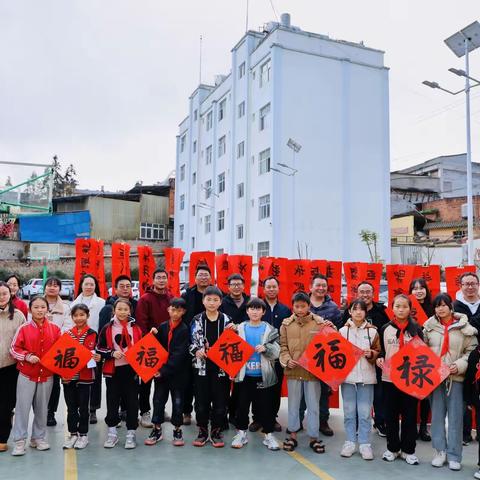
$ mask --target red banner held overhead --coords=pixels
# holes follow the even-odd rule
[[[229,261],[229,255],[225,253],[224,254],[216,255],[215,260],[216,269],[217,285],[224,294],[229,294],[228,283],[228,278],[231,273]]]
[[[419,278],[423,278],[427,284],[428,288],[430,291],[432,300],[439,294],[441,290],[440,286],[441,278],[441,270],[440,265],[431,265],[427,266],[416,266],[414,272],[413,279]]]
[[[258,283],[257,294],[259,298],[264,298],[264,285],[265,279],[271,275],[271,265],[273,261],[273,257],[261,257],[258,262]]]
[[[414,265],[396,265],[387,265],[386,268],[389,296],[389,303],[393,302],[394,297],[400,294],[408,295],[409,294],[408,290],[414,274],[416,266]]]
[[[115,295],[115,282],[117,278],[121,275],[126,275],[130,278],[130,245],[125,243],[112,243],[111,251],[112,257],[111,263],[112,273],[112,294]]]
[[[190,254],[189,269],[189,287],[195,285],[195,278],[197,267],[200,265],[207,265],[210,270],[212,280],[210,281],[213,285],[215,282],[215,253],[210,251],[201,251],[199,252],[193,252]]]
[[[291,305],[291,291],[289,287],[288,270],[288,258],[273,258],[271,265],[271,276],[274,276],[278,280],[279,284],[279,299],[280,303],[287,305]]]
[[[245,281],[245,293],[249,296],[251,292],[252,274],[253,261],[252,256],[248,255],[229,255],[228,257],[229,269],[232,274],[238,273],[242,275]]]
[[[155,271],[156,265],[153,254],[152,248],[148,246],[138,246],[137,249],[138,253],[139,275],[139,282],[140,296],[144,294],[152,282],[153,272]]]
[[[342,261],[327,261],[326,274],[328,281],[328,290],[329,294],[335,303],[339,306],[341,305],[342,285]]]
[[[425,313],[420,303],[416,297],[413,294],[408,296],[411,299],[412,305],[410,316],[421,326],[428,320],[428,316]]]
[[[379,298],[380,284],[383,269],[383,265],[378,263],[348,262],[343,264],[344,273],[347,285],[347,304],[350,304],[357,296],[358,285],[362,282],[366,281],[373,285],[374,291],[374,301],[378,302]]]
[[[168,274],[168,288],[172,295],[178,297],[180,296],[180,272],[181,266],[185,252],[180,248],[164,248],[165,265],[165,269]]]
[[[445,267],[445,274],[447,287],[447,291],[453,300],[455,300],[457,291],[461,289],[460,280],[461,275],[467,272],[476,273],[476,265],[469,265],[462,267]]]
[[[311,260],[293,259],[288,260],[287,268],[289,280],[290,293],[290,297],[295,293],[299,292],[303,292],[308,293],[310,290],[310,283],[311,277],[310,266]]]
[[[105,275],[104,252],[104,240],[99,240],[101,241],[97,241],[96,250],[96,266],[97,274],[96,278],[98,279],[100,291],[103,298],[107,298],[108,294],[108,291],[106,283]]]
[[[106,290],[104,268],[103,241],[99,241],[89,238],[91,239],[76,239],[75,244],[75,270],[74,277],[75,287],[78,289],[81,277],[86,274],[90,274],[96,277],[99,282],[101,294],[102,297],[106,297]]]

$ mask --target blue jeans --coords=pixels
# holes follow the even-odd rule
[[[330,415],[329,410],[329,398],[331,394],[331,388],[327,384],[320,380],[321,390],[320,400],[319,405],[319,417],[320,423],[328,421]],[[300,421],[302,424],[305,415],[306,407],[305,399],[303,394],[300,405]]]
[[[312,438],[318,439],[319,427],[319,406],[321,386],[319,381],[307,381],[292,379],[288,379],[287,383],[288,387],[288,429],[292,432],[296,432],[300,427],[300,418],[299,409],[303,391],[306,403],[307,411],[306,419],[307,423],[306,427],[308,435]]]
[[[358,417],[358,444],[369,444],[372,425],[371,413],[374,393],[374,385],[370,384],[366,385],[361,383],[353,384],[343,383],[341,386],[341,392],[343,400],[344,418],[344,424],[347,440],[356,443],[357,439],[357,415]]]
[[[432,414],[431,428],[432,444],[433,448],[439,451],[446,451],[448,461],[454,461],[461,462],[462,458],[463,413],[463,382],[452,382],[449,394],[447,394],[447,389],[448,383],[444,382],[432,392],[430,399]],[[447,416],[448,420],[448,435],[446,432],[445,420]]]

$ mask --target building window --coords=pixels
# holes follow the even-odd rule
[[[206,127],[206,131],[208,131],[212,128],[213,124],[213,113],[211,110],[207,115]]]
[[[259,210],[259,220],[265,219],[270,217],[270,195],[264,195],[266,196],[259,197],[259,204],[258,202]]]
[[[195,237],[191,237],[191,248],[194,249],[195,247]]]
[[[196,172],[193,172],[192,177],[192,184],[195,185],[196,183]]]
[[[466,237],[468,235],[466,230],[455,230],[457,231],[453,231],[452,234],[454,239],[462,239]]]
[[[237,198],[243,198],[244,196],[244,182],[237,184]]]
[[[184,239],[184,226],[183,224],[179,226],[179,236],[181,241],[185,240]]]
[[[180,210],[184,210],[185,204],[185,195],[183,194],[181,195],[180,196]]]
[[[196,205],[192,205],[191,209],[192,213],[192,216],[195,216],[196,210]]]
[[[261,175],[269,172],[270,170],[270,149],[267,149],[259,153],[259,175]]]
[[[209,234],[211,231],[211,215],[206,215],[204,219],[204,222],[205,234]]]
[[[244,229],[243,224],[239,224],[241,225],[237,225],[236,229],[236,233],[237,239],[243,239],[244,233]]]
[[[246,66],[244,61],[238,68],[239,73],[238,76],[240,78],[242,78],[245,74],[245,72]]]
[[[262,257],[268,257],[269,255],[269,241],[264,241],[262,242],[258,242],[257,249],[257,258],[259,259]]]
[[[443,191],[446,192],[452,192],[453,186],[452,182],[450,181],[444,181],[443,184]]]
[[[224,249],[222,248],[218,249],[216,249],[216,255],[222,255],[224,253]]]
[[[260,76],[259,80],[260,84],[260,88],[270,81],[271,71],[271,61],[269,60],[263,64],[260,68]]]
[[[206,163],[207,165],[212,163],[212,147],[211,145],[206,148]]]
[[[218,175],[218,185],[217,189],[218,193],[221,193],[225,191],[225,172],[224,172]]]
[[[198,117],[198,110],[196,109],[195,108],[194,113],[193,118],[194,116],[194,121],[197,121]]]
[[[184,181],[185,177],[185,165],[182,165],[180,168],[180,181]]]
[[[269,122],[268,122],[270,110],[270,103],[269,103],[263,107],[260,111],[259,116],[259,130],[262,131],[269,126]]]
[[[205,199],[209,199],[211,195],[212,191],[212,180],[210,179],[205,182],[205,188],[204,186],[205,192]]]
[[[168,240],[168,227],[165,225],[150,223],[141,222],[140,227],[140,233],[139,240]]]
[[[226,99],[224,99],[219,103],[218,120],[218,121],[222,121],[226,114]]]
[[[186,134],[185,134],[181,136],[180,141],[180,151],[181,153],[184,152],[186,144]]]
[[[225,224],[225,214],[224,210],[220,210],[222,211],[217,212],[217,230],[219,231],[224,230]]]
[[[244,116],[245,114],[245,101],[242,101],[238,106],[238,118],[240,118]]]
[[[197,149],[197,143],[196,139],[193,143],[193,153],[196,153]]]
[[[226,153],[226,138],[224,134],[218,141],[218,156],[220,157]]]
[[[245,145],[244,140],[237,145],[237,158],[240,158],[244,156],[245,152]]]

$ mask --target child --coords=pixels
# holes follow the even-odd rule
[[[186,311],[186,301],[182,298],[172,298],[168,307],[169,321],[161,324],[156,328],[151,328],[156,338],[169,353],[168,359],[155,376],[155,383],[153,401],[154,407],[152,421],[154,425],[153,430],[145,441],[145,445],[153,445],[162,440],[162,426],[165,408],[170,393],[172,401],[172,409],[171,422],[174,427],[172,442],[174,446],[183,446],[184,442],[181,427],[183,423],[183,405],[184,393],[187,377],[186,369],[190,368],[188,351],[189,343],[189,331],[182,319]]]
[[[14,425],[12,434],[15,444],[12,456],[20,456],[26,453],[25,447],[28,434],[29,410],[33,407],[34,415],[30,446],[40,451],[48,450],[50,447],[46,440],[46,428],[48,405],[53,383],[51,372],[44,368],[40,362],[41,358],[61,336],[61,332],[58,326],[47,320],[48,306],[47,300],[40,296],[34,296],[28,305],[31,316],[31,320],[20,326],[12,342],[10,353],[17,362],[17,368],[20,373],[17,384]]]
[[[222,293],[217,287],[211,286],[205,289],[203,295],[203,304],[206,310],[193,318],[191,328],[191,339],[190,352],[194,357],[193,365],[195,370],[194,379],[196,420],[200,431],[193,443],[194,446],[203,447],[209,439],[214,447],[219,448],[224,446],[223,437],[221,431],[225,418],[230,387],[229,376],[207,357],[208,348],[214,344],[226,328],[236,328],[229,317],[219,311],[222,298]],[[211,421],[211,427],[210,438],[208,431],[209,418]]]
[[[297,432],[300,428],[299,408],[303,390],[307,407],[307,431],[310,438],[309,446],[316,453],[325,453],[325,445],[318,439],[319,427],[319,405],[321,389],[319,379],[300,366],[298,361],[315,335],[319,333],[322,327],[327,325],[335,328],[332,323],[310,312],[310,298],[305,292],[299,292],[294,295],[292,301],[294,314],[283,321],[280,331],[280,362],[284,369],[288,387],[288,428],[290,435],[283,443],[284,450],[293,451],[297,446]]]
[[[136,430],[138,426],[138,392],[139,384],[138,377],[125,358],[125,353],[131,346],[142,338],[142,332],[131,317],[131,304],[126,298],[119,298],[115,301],[113,310],[114,315],[111,321],[103,327],[99,336],[97,351],[105,361],[103,371],[106,381],[107,413],[105,420],[108,426],[108,435],[104,444],[104,448],[112,448],[118,443],[117,426],[120,422],[119,409],[121,399],[127,412],[126,422],[127,430],[125,445],[126,450],[136,448]]]
[[[365,352],[341,386],[344,414],[344,425],[347,438],[341,452],[341,457],[351,457],[355,451],[357,438],[357,417],[358,419],[358,432],[359,452],[364,460],[373,460],[373,453],[370,443],[370,438],[372,423],[371,411],[373,404],[374,386],[377,381],[376,377],[375,362],[380,350],[380,342],[376,327],[366,320],[367,306],[363,300],[357,299],[351,303],[349,310],[350,318],[340,330],[340,335]]]
[[[279,356],[280,351],[278,330],[267,323],[261,320],[266,310],[266,304],[260,298],[253,298],[246,304],[246,313],[249,319],[238,326],[238,335],[255,348],[255,352],[242,368],[235,379],[238,389],[236,424],[238,431],[231,444],[232,448],[242,448],[248,441],[247,433],[250,405],[255,405],[256,420],[263,429],[265,436],[263,443],[269,450],[279,450],[280,447],[277,440],[273,434],[275,423],[276,412],[273,408],[274,394],[274,386],[278,381],[275,371],[275,361]]]
[[[470,354],[468,358],[468,365],[464,381],[464,397],[468,412],[480,401],[480,379],[478,371],[480,366],[480,345],[477,346]],[[480,480],[480,443],[479,441],[478,454],[478,459],[477,464],[479,468],[474,474],[474,478]]]
[[[398,389],[392,382],[385,369],[382,373],[382,379],[386,402],[386,420],[387,448],[382,457],[385,461],[392,462],[400,456],[410,465],[418,465],[419,461],[415,454],[417,430],[416,420],[418,400],[414,397],[407,394]],[[421,328],[410,318],[411,302],[408,296],[401,294],[395,297],[392,304],[394,319],[382,327],[380,336],[381,352],[376,364],[383,369],[384,361],[389,359],[414,337],[418,336],[423,339]],[[400,428],[400,417],[401,421],[401,437],[399,432]]]
[[[70,380],[62,380],[64,387],[64,396],[67,407],[67,421],[69,436],[66,440],[63,447],[65,449],[84,449],[88,444],[89,406],[91,385],[93,384],[95,376],[95,366],[91,368],[88,364]],[[71,310],[72,319],[75,326],[67,332],[73,338],[86,348],[94,352],[97,342],[97,335],[95,331],[88,326],[89,314],[89,308],[84,304],[79,303],[73,306]],[[96,362],[100,361],[101,356],[95,352],[92,359]]]

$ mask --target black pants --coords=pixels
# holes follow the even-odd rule
[[[49,399],[48,408],[48,413],[51,414],[55,414],[57,410],[59,404],[60,394],[60,377],[57,375],[53,375],[53,384],[51,394]]]
[[[228,413],[230,420],[234,420],[234,424],[236,421],[237,411],[239,399],[238,401],[238,384],[234,383],[228,399]]]
[[[227,409],[227,405],[230,386],[230,382],[229,378],[225,376],[221,377],[215,372],[212,373],[208,372],[204,377],[195,372],[195,400],[196,422],[200,428],[208,428],[209,419],[211,419],[211,429],[222,428]]]
[[[12,426],[11,417],[12,419],[12,414],[16,401],[16,390],[18,374],[18,371],[15,364],[7,367],[0,368],[0,383],[1,387],[0,400],[0,443],[7,443]]]
[[[255,414],[255,419],[263,428],[263,433],[270,433],[274,431],[275,417],[275,412],[272,406],[274,391],[274,387],[262,388],[258,388],[258,383],[262,381],[260,377],[245,376],[243,382],[237,383],[238,399],[236,421],[236,425],[239,430],[247,430],[248,426],[250,406],[252,403]]]
[[[113,376],[106,379],[107,415],[105,419],[106,423],[109,427],[115,427],[120,422],[119,411],[120,401],[122,400],[125,406],[127,414],[126,425],[128,430],[135,430],[138,426],[138,394],[139,386],[137,377],[135,371],[128,365],[124,365],[115,368],[115,372]]]
[[[383,382],[385,398],[386,433],[387,435],[387,449],[392,452],[397,452],[401,451],[406,454],[415,454],[417,431],[417,414],[418,400],[400,390],[391,382]],[[401,434],[400,431],[400,418],[401,420]]]
[[[431,409],[430,406],[430,402],[428,398],[428,397],[420,401],[420,426],[422,427],[426,427],[428,423],[428,420]]]
[[[164,379],[155,379],[154,387],[153,406],[153,411],[152,422],[156,425],[161,425],[164,421],[165,406],[168,400],[169,394],[171,395],[172,403],[172,409],[171,422],[174,427],[179,428],[183,423],[183,391],[184,389]]]
[[[373,402],[374,416],[374,424],[382,427],[385,426],[385,409],[384,390],[383,381],[381,380],[382,374],[382,370],[377,367],[376,368],[377,384],[374,385],[374,398]]]
[[[183,408],[183,414],[187,415],[191,415],[193,410],[194,396],[194,384],[195,380],[194,379],[196,375],[194,367],[190,364],[185,373],[186,375],[186,380],[184,393]]]
[[[150,401],[150,397],[152,381],[151,379],[149,382],[145,382],[141,381],[139,389],[139,404],[140,414],[142,415],[147,412],[151,411]]]
[[[472,426],[472,418],[474,414],[473,411],[466,408],[466,404],[464,401],[463,431],[463,437],[467,438],[471,436]],[[478,433],[480,430],[480,403],[477,395],[472,395],[473,406],[475,409],[475,418],[477,427],[477,441],[480,437]]]
[[[95,378],[94,382],[91,386],[90,395],[90,411],[95,412],[96,410],[101,408],[101,404],[102,394],[101,392],[102,388],[102,374],[103,364],[102,362],[98,362],[95,369]]]
[[[277,382],[272,388],[272,408],[276,418],[280,409],[281,403],[281,394],[284,374],[284,370],[279,361],[277,360],[274,365],[275,370],[277,378]],[[254,402],[252,406],[253,421],[260,423],[256,405]]]
[[[68,383],[63,385],[64,396],[67,407],[67,422],[69,433],[74,434],[87,435],[89,424],[89,415],[90,411],[89,407],[91,388],[91,384],[78,383],[78,381],[71,381]]]

